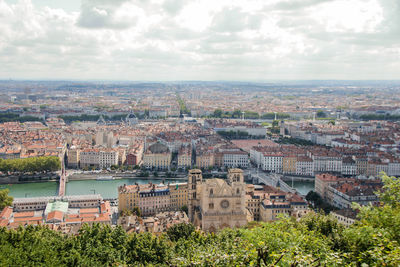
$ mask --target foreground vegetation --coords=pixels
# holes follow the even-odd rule
[[[216,234],[206,234],[195,230],[192,225],[180,224],[170,228],[165,235],[155,236],[148,233],[138,234],[127,234],[119,227],[113,229],[107,226],[96,225],[92,227],[86,226],[82,228],[78,236],[66,236],[43,227],[30,227],[13,230],[0,229],[0,266],[39,266],[131,266],[141,264],[159,266],[191,266],[195,265],[210,266],[398,266],[400,262],[400,182],[394,178],[384,177],[386,192],[380,195],[384,203],[381,207],[360,207],[360,222],[346,229],[329,216],[318,214],[311,214],[299,221],[289,218],[284,218],[274,223],[254,223],[240,229],[226,229]]]

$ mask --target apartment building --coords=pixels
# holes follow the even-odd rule
[[[332,153],[324,151],[322,152],[309,152],[309,157],[310,155],[314,162],[314,171],[315,173],[328,172],[334,172],[341,173],[342,169],[342,156],[337,153]]]
[[[261,164],[261,168],[264,170],[273,172],[280,173],[282,172],[282,166],[283,154],[279,152],[275,153],[264,153],[263,156]]]
[[[183,147],[180,149],[179,150],[177,158],[177,167],[180,168],[184,168],[191,167],[192,161],[192,153],[190,145],[189,147]]]
[[[81,151],[79,156],[80,158],[80,166],[81,168],[90,167],[100,168],[100,169],[104,168],[108,168],[112,166],[113,165],[118,165],[119,154],[117,149],[99,149],[95,148],[93,149],[85,149]]]
[[[296,174],[296,167],[297,159],[296,155],[292,154],[294,155],[284,155],[283,159],[282,160],[282,173],[285,174]]]
[[[224,151],[223,154],[223,166],[229,168],[248,168],[249,162],[249,158],[247,152],[238,150],[236,151]]]
[[[199,168],[207,168],[215,166],[214,159],[214,153],[211,151],[196,151],[196,166]]]
[[[297,218],[299,218],[305,215],[309,212],[306,201],[299,196],[294,194],[288,194],[283,192],[281,193],[274,193],[266,194],[260,205],[260,221],[273,221],[279,219],[279,215],[285,214]]]
[[[319,194],[324,200],[327,200],[328,198],[328,187],[333,184],[337,183],[338,179],[339,179],[337,176],[325,173],[321,173],[323,174],[316,174],[315,177],[315,192]]]
[[[142,215],[152,215],[160,212],[172,210],[178,210],[189,203],[187,201],[188,193],[188,189],[187,184],[171,184],[167,185],[161,184],[157,185],[150,183],[149,184],[137,185],[139,184],[131,185],[125,185],[118,188],[119,211],[132,210],[136,207],[140,209]]]
[[[296,168],[296,175],[303,176],[314,176],[314,162],[312,158],[305,156],[299,156],[298,158],[297,156],[295,168]]]
[[[328,187],[329,194],[328,202],[332,205],[340,209],[352,208],[352,203],[358,203],[361,205],[377,204],[379,201],[379,199],[375,192],[381,189],[383,185],[380,180],[357,180],[353,180],[339,181],[338,183],[332,184]]]
[[[167,146],[164,145],[160,143],[155,143],[149,147],[143,155],[143,165],[148,168],[164,169],[168,169],[170,167],[171,161],[171,153]]]
[[[80,151],[79,149],[75,147],[70,147],[72,148],[68,149],[67,155],[68,159],[68,167],[71,168],[79,168],[80,156]]]
[[[356,163],[351,157],[347,157],[343,159],[342,166],[342,172],[341,170],[342,175],[351,176],[356,176],[357,174],[357,168]]]

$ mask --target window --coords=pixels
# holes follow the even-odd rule
[[[214,203],[209,203],[209,209],[214,209]]]

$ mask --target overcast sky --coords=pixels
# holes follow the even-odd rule
[[[0,0],[0,79],[82,79],[139,80],[258,80],[283,79],[400,79],[400,0],[199,0],[59,0]]]

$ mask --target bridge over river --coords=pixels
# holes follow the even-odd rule
[[[250,168],[252,169],[249,169],[248,173],[253,180],[257,178],[258,182],[263,184],[275,187],[279,184],[280,189],[286,192],[295,193],[297,193],[296,192],[300,194],[295,188],[293,188],[281,179],[282,177],[283,176],[275,173],[266,173],[262,171],[255,168]]]

